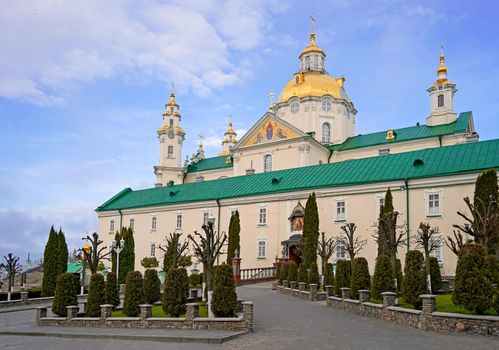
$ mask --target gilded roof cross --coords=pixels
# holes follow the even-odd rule
[[[316,20],[315,17],[315,13],[311,13],[313,14],[310,17],[310,18],[312,22],[312,33],[316,32],[315,31],[314,29]]]

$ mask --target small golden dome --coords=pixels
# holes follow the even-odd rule
[[[227,134],[236,135],[236,133],[233,129],[232,123],[230,120],[228,129],[225,133],[227,136]]]
[[[341,88],[343,84],[344,78],[336,79],[330,75],[320,72],[304,72],[302,81],[300,83],[296,84],[295,78],[291,79],[285,86],[281,94],[278,99],[277,103],[285,102],[286,101],[293,97],[301,98],[310,96],[317,97],[321,97],[327,94],[339,99],[343,98],[341,92]]]
[[[437,69],[437,74],[443,73],[447,74],[447,68],[445,64],[445,58],[443,54],[441,54],[440,57],[440,63]]]
[[[302,51],[299,56],[300,57],[306,53],[313,52],[317,52],[322,53],[325,57],[326,55],[323,49],[319,47],[315,44],[315,34],[313,31],[310,36],[310,42],[309,46],[305,47]]]
[[[178,105],[175,100],[175,95],[173,91],[172,91],[170,95],[170,98],[168,103],[167,106],[177,106],[178,108]]]

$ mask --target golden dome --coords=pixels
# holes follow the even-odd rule
[[[229,134],[236,135],[236,133],[233,129],[232,123],[230,120],[229,124],[228,129],[225,133],[225,135]]]
[[[177,106],[178,108],[178,105],[175,100],[175,95],[173,91],[172,90],[169,101],[167,105],[168,106]]]
[[[278,99],[277,103],[285,102],[286,101],[293,97],[301,98],[310,96],[317,97],[321,97],[327,94],[339,99],[343,98],[341,91],[341,87],[343,86],[344,78],[340,78],[336,79],[330,75],[320,72],[304,72],[300,81],[300,83],[296,84],[296,78],[291,79],[285,86],[281,94]]]
[[[445,58],[443,54],[443,52],[440,56],[440,63],[437,69],[437,74],[443,73],[447,74],[447,68],[444,62],[445,62]]]
[[[310,52],[317,52],[322,53],[325,57],[325,53],[322,48],[318,47],[315,43],[315,33],[312,32],[310,36],[310,45],[304,48],[302,51],[299,56],[300,57],[304,54]]]

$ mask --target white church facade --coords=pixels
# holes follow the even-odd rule
[[[430,110],[425,123],[398,129],[388,129],[366,135],[355,135],[357,111],[345,88],[345,79],[332,77],[325,69],[326,53],[315,43],[315,33],[311,33],[309,45],[299,54],[300,68],[285,85],[275,104],[239,139],[231,123],[224,135],[220,155],[206,158],[202,145],[191,159],[182,160],[182,146],[187,133],[182,129],[180,109],[173,92],[163,114],[164,124],[157,131],[160,148],[159,164],[154,167],[156,186],[143,190],[125,189],[97,208],[100,236],[107,245],[114,237],[114,233],[120,226],[131,226],[134,230],[137,268],[144,256],[160,256],[159,244],[163,244],[165,235],[173,231],[183,232],[185,238],[212,217],[218,232],[227,231],[232,213],[239,210],[241,223],[241,248],[242,268],[271,266],[277,257],[291,257],[293,245],[301,233],[300,214],[309,194],[316,192],[320,218],[320,231],[336,237],[345,223],[353,222],[358,226],[357,232],[369,242],[359,255],[367,258],[372,272],[376,255],[376,244],[373,238],[380,205],[388,188],[392,190],[395,207],[404,223],[409,247],[415,249],[410,237],[415,234],[420,222],[426,222],[439,227],[443,236],[451,235],[453,223],[461,223],[456,211],[465,211],[464,196],[473,196],[475,178],[482,171],[499,167],[499,140],[478,141],[471,112],[455,113],[454,106],[455,84],[448,80],[444,56],[442,51],[436,81],[429,86]],[[455,274],[456,257],[445,246],[432,253],[441,261],[442,273],[447,276]],[[340,247],[330,262],[347,257]],[[400,248],[398,257],[403,261],[407,248]]]

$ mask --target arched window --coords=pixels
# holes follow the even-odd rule
[[[327,122],[326,122],[322,124],[322,142],[325,143],[330,143],[331,137],[331,127],[329,123]]]
[[[265,154],[263,161],[264,159],[264,172],[268,172],[272,171],[272,155],[268,154],[266,156]]]

